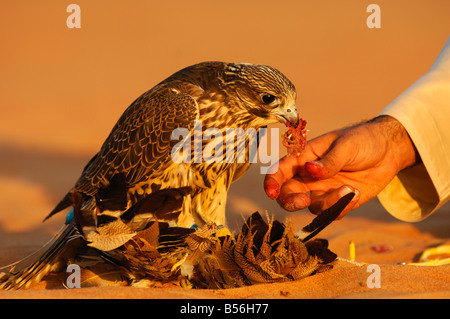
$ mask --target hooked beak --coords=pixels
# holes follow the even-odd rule
[[[287,122],[288,123],[292,126],[297,127],[299,123],[299,115],[297,109],[295,105],[290,105],[282,108],[278,108],[273,111],[272,113],[278,120],[282,122],[286,125],[288,126]]]

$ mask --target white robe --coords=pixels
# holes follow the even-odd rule
[[[389,213],[401,220],[412,222],[423,220],[450,199],[450,36],[444,47],[429,72],[423,76],[382,111],[381,114],[389,115],[395,118],[404,126],[421,156],[422,164],[402,170],[378,196],[381,203]]]

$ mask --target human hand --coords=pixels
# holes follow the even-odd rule
[[[277,172],[266,174],[264,185],[266,193],[270,198],[275,199],[287,210],[294,211],[308,207],[311,212],[317,214],[328,208],[349,192],[355,192],[355,196],[352,201],[341,214],[340,218],[374,197],[392,180],[399,171],[414,164],[417,156],[414,146],[403,126],[396,120],[389,116],[380,116],[370,121],[347,128],[327,133],[308,142],[304,151],[299,157],[293,155],[287,156],[280,160]]]

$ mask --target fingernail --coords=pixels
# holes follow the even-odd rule
[[[359,200],[360,194],[359,190],[355,188],[353,189],[347,186],[343,186],[339,191],[339,195],[341,198],[348,194],[353,192],[355,194],[353,198],[352,197],[352,201]]]
[[[300,210],[308,206],[306,202],[302,197],[295,194],[292,194],[287,197],[282,199],[281,202],[284,208],[289,211],[293,211]]]
[[[344,197],[346,195],[350,193],[355,192],[355,196],[356,194],[356,192],[351,189],[351,188],[347,186],[343,186],[339,191],[339,193],[338,193],[340,197]]]
[[[308,172],[311,176],[315,178],[319,178],[322,174],[323,168],[323,163],[318,161],[309,161],[311,162],[306,162],[305,165]]]
[[[304,208],[308,206],[306,202],[302,197],[298,196],[294,196],[294,203],[296,210],[299,210]]]
[[[268,178],[265,185],[265,191],[269,198],[274,199],[276,199],[280,193],[280,187],[278,183],[272,178]]]
[[[311,163],[320,168],[323,168],[323,163],[319,161],[312,161],[308,162]]]
[[[353,199],[351,200],[359,200],[360,196],[360,194],[359,190],[355,188],[354,191],[355,195]]]

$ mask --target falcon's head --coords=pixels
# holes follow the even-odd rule
[[[240,109],[242,116],[251,122],[253,126],[263,126],[280,121],[287,125],[297,126],[299,122],[299,117],[296,105],[296,89],[292,82],[278,70],[270,66],[244,63],[226,63],[222,77],[222,88],[227,91],[226,95],[228,98],[225,103],[230,107]]]
[[[246,63],[204,62],[186,68],[176,73],[166,81],[170,81],[175,79],[190,82],[201,88],[202,93],[200,99],[204,101],[205,112],[211,112],[216,118],[217,122],[229,121],[231,116],[236,125],[259,128],[272,123],[281,122],[289,126],[297,126],[299,122],[299,117],[296,105],[296,88],[289,79],[279,71],[271,66]],[[221,111],[217,110],[218,105],[225,107]]]

